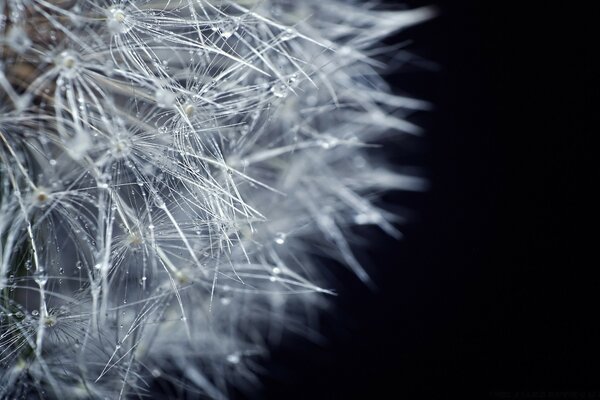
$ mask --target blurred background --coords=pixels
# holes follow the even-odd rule
[[[407,222],[400,227],[406,237],[400,242],[374,230],[362,230],[374,241],[359,257],[372,275],[379,290],[370,291],[344,269],[334,265],[337,295],[332,312],[321,315],[320,328],[327,342],[316,344],[290,334],[272,353],[261,399],[304,399],[587,398],[600,398],[600,330],[596,327],[598,280],[592,273],[597,260],[585,256],[594,248],[594,235],[585,232],[593,224],[583,205],[582,187],[590,186],[579,171],[594,158],[583,156],[590,135],[583,118],[578,118],[592,94],[583,76],[592,69],[586,62],[588,49],[581,38],[591,33],[591,26],[585,22],[587,10],[542,2],[450,1],[405,1],[409,7],[437,4],[440,17],[391,38],[387,44],[408,43],[407,50],[419,57],[388,78],[395,91],[433,102],[435,110],[413,114],[409,120],[425,128],[425,135],[390,144],[388,157],[399,165],[410,164],[421,168],[430,179],[432,189],[426,193],[395,193],[384,196],[384,205],[409,210]]]

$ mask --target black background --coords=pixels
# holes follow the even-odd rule
[[[455,1],[436,1],[441,12],[437,19],[404,32],[393,40],[413,39],[409,50],[439,65],[437,70],[415,67],[389,77],[394,87],[435,103],[435,111],[413,115],[412,121],[424,127],[428,133],[419,141],[420,155],[398,153],[397,161],[413,161],[425,167],[433,188],[426,194],[391,194],[385,202],[406,206],[418,216],[402,227],[406,237],[399,242],[381,235],[360,259],[371,265],[379,291],[370,291],[340,269],[335,312],[323,316],[321,330],[328,337],[329,345],[315,345],[291,336],[274,351],[261,397],[276,399],[311,399],[388,398],[392,399],[497,398],[600,398],[600,332],[597,327],[598,281],[591,272],[598,265],[593,255],[595,235],[583,188],[592,187],[595,181],[584,176],[592,169],[592,157],[586,153],[592,131],[584,121],[584,108],[591,103],[591,84],[585,74],[591,71],[584,42],[592,32],[585,16],[592,12],[583,5],[552,5],[548,2]],[[409,7],[433,2],[411,1]]]

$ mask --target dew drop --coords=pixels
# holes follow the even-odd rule
[[[34,273],[34,280],[40,287],[45,286],[48,280],[48,276],[45,270],[43,269],[37,269],[39,270]]]
[[[286,234],[281,232],[277,232],[279,233],[276,233],[275,238],[274,240],[276,244],[282,245],[285,243],[286,239]]]
[[[220,299],[220,303],[225,306],[229,305],[231,303],[231,299],[228,297],[223,297]]]
[[[287,28],[289,29],[284,30],[282,34],[280,35],[281,41],[285,41],[293,39],[297,36],[297,32],[292,28]]]
[[[233,364],[238,364],[240,361],[240,356],[237,354],[234,353],[232,354],[227,355],[226,359],[228,363]]]
[[[154,204],[159,208],[164,208],[165,206],[165,204],[163,200],[160,196],[156,195],[153,200],[154,200]]]
[[[287,97],[288,91],[287,86],[283,84],[279,83],[272,86],[270,90],[273,95],[278,98],[283,98]]]

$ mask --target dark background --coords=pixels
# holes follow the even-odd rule
[[[584,121],[583,109],[591,102],[591,83],[587,81],[589,47],[583,44],[592,31],[584,16],[592,12],[580,4],[549,6],[550,2],[452,1],[408,1],[409,7],[437,3],[441,17],[403,33],[390,42],[412,39],[410,51],[440,66],[436,71],[415,65],[389,77],[393,87],[436,104],[434,112],[416,114],[410,119],[428,131],[417,143],[418,151],[398,150],[394,160],[424,166],[433,186],[426,194],[390,194],[384,201],[410,208],[416,216],[401,228],[406,238],[399,242],[378,233],[375,245],[360,256],[370,266],[379,291],[370,291],[339,267],[335,311],[323,316],[321,329],[330,344],[316,345],[290,335],[273,353],[262,396],[271,399],[314,399],[575,398],[600,398],[600,330],[595,326],[598,318],[598,281],[591,272],[598,264],[592,253],[596,237],[583,190],[596,181],[585,177],[593,158],[586,151],[592,131]]]

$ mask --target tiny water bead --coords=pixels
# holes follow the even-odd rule
[[[227,355],[226,360],[228,363],[233,364],[238,364],[240,361],[240,355],[236,353],[231,354]]]
[[[41,287],[45,286],[48,281],[48,276],[47,272],[43,269],[39,269],[34,273],[33,278],[34,276],[34,281],[39,285],[37,286]]]
[[[240,25],[240,21],[239,18],[233,17],[234,18],[227,19],[213,26],[212,30],[219,33],[223,39],[229,39],[238,29]]]
[[[246,123],[244,123],[240,125],[238,129],[239,133],[243,136],[247,135],[250,131],[250,125]]]
[[[272,86],[270,90],[273,95],[278,98],[283,98],[287,97],[288,93],[288,88],[285,84],[281,83],[277,83]]]
[[[282,41],[286,41],[291,40],[297,37],[297,33],[298,34],[296,30],[292,28],[286,28],[280,35],[280,40]]]
[[[220,302],[223,306],[226,306],[230,304],[231,302],[231,298],[227,297],[221,297]]]
[[[162,197],[158,195],[155,195],[153,198],[154,205],[159,208],[163,208],[165,207],[165,203]],[[153,229],[154,227],[152,224],[150,227],[149,225],[149,229]]]
[[[275,238],[274,239],[275,243],[279,245],[283,245],[285,243],[287,236],[286,234],[282,232],[279,232],[275,234]]]

